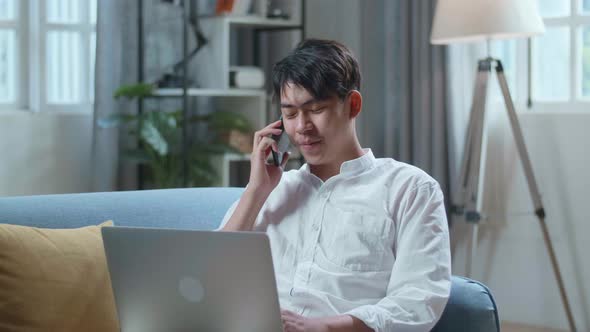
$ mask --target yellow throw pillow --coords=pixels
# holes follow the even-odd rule
[[[117,316],[100,230],[101,226],[113,226],[112,220],[98,225],[74,229],[47,229],[5,224],[0,224],[0,331],[119,331]]]

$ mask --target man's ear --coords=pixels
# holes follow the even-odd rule
[[[358,90],[352,90],[350,93],[349,97],[350,111],[350,117],[352,118],[356,118],[360,113],[362,109],[362,96]]]

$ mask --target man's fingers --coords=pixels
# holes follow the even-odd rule
[[[264,137],[261,141],[256,147],[255,154],[257,156],[255,157],[265,161],[268,156],[270,152],[270,149],[277,151],[278,150],[278,146],[276,142],[272,139],[268,137]]]
[[[284,322],[289,322],[294,320],[297,315],[296,313],[286,310],[282,310],[281,313],[281,317]]]
[[[274,151],[274,149],[278,149],[278,147],[276,141],[268,137],[263,137],[260,142],[257,148],[258,151],[265,151],[270,147],[272,147]]]
[[[263,137],[268,136],[272,134],[277,135],[281,133],[282,133],[282,129],[278,128],[265,128],[255,132],[257,133],[259,137]]]
[[[302,324],[299,320],[299,315],[294,312],[287,310],[281,310],[281,316],[283,328],[285,332],[296,331],[300,331],[302,326],[300,325]]]
[[[281,313],[281,317],[284,323],[285,322],[295,322],[296,320],[299,316],[297,313],[290,311],[286,310],[282,310]]]
[[[284,332],[296,332],[297,330],[295,325],[293,324],[286,324],[283,326]]]
[[[275,122],[274,122],[263,128],[258,131],[255,132],[254,137],[254,142],[255,144],[259,142],[261,138],[272,134],[276,134],[277,135],[281,133],[282,131],[280,128],[280,120]]]
[[[295,315],[295,313],[291,311],[284,309],[282,309],[281,312],[281,314],[290,315]]]
[[[279,120],[276,121],[271,123],[265,127],[260,130],[261,131],[274,128],[278,129],[280,127],[281,121]]]
[[[281,129],[269,129],[267,130],[262,130],[258,132],[255,133],[254,138],[254,146],[256,146],[262,139],[262,138],[271,136],[272,135],[279,135],[283,132],[282,131]]]
[[[265,137],[260,141],[259,151],[262,151],[267,152],[266,155],[268,155],[268,149],[268,148],[272,148],[276,153],[278,150],[278,145],[276,141],[271,138],[267,137]]]

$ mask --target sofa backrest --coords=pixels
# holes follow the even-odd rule
[[[98,224],[106,220],[113,220],[116,226],[126,226],[208,230],[218,227],[227,210],[241,195],[243,188],[189,188],[187,189],[177,189],[69,194],[10,197],[0,197],[0,223],[4,223],[49,228],[73,228]]]

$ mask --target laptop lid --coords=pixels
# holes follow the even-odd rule
[[[188,331],[233,332],[239,331],[274,332],[283,331],[269,241],[265,233],[251,232],[225,232],[119,227],[104,227],[102,234],[121,330],[125,332],[138,331]]]

